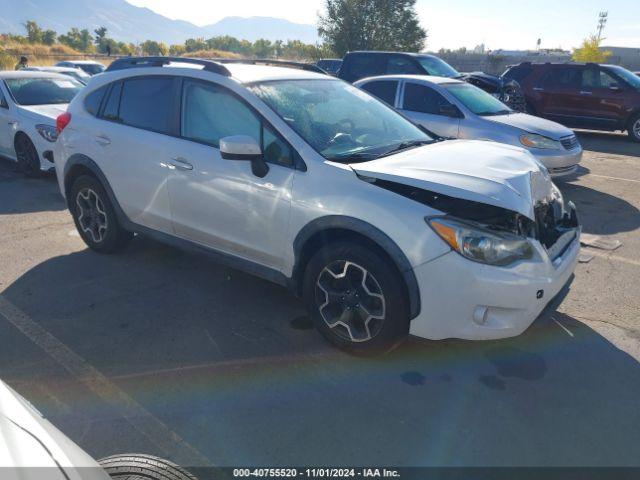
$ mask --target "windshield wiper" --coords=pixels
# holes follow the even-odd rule
[[[342,163],[355,163],[373,160],[379,157],[379,155],[374,153],[366,152],[357,152],[355,153],[347,153],[333,157],[326,158],[329,160]]]
[[[433,140],[414,140],[412,141],[408,141],[402,142],[398,144],[391,149],[385,152],[379,157],[387,156],[391,154],[410,149],[419,147],[420,146],[428,144],[433,143]]]

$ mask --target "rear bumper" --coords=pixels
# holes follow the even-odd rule
[[[537,241],[535,258],[508,268],[495,267],[472,262],[453,252],[420,266],[415,269],[421,293],[421,313],[411,322],[410,331],[412,335],[434,340],[453,338],[472,340],[483,340],[498,339],[516,336],[525,331],[554,297],[559,293],[572,276],[577,262],[579,249],[579,231],[576,237],[555,261],[550,260],[544,248]]]

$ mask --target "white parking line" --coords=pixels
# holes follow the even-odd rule
[[[590,173],[587,175],[590,176],[608,179],[613,180],[624,181],[636,183],[640,183],[640,180],[622,178],[618,177],[614,177],[596,174]]]
[[[131,425],[168,456],[178,463],[191,466],[208,466],[212,463],[202,454],[164,424],[87,362],[2,295],[0,295],[0,315],[13,325],[53,359],[70,373],[81,383],[107,403],[113,406],[124,418]]]

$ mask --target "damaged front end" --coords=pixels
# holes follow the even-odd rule
[[[575,206],[572,202],[565,203],[559,191],[554,185],[550,197],[537,201],[534,207],[534,220],[518,212],[504,208],[475,201],[453,197],[421,188],[391,181],[371,178],[368,182],[444,213],[446,217],[450,217],[449,223],[460,224],[460,220],[473,229],[486,231],[489,237],[493,234],[513,243],[518,239],[526,238],[538,240],[543,245],[552,261],[563,254],[566,249],[579,234],[580,228]],[[459,250],[453,239],[447,238],[446,222],[440,222],[435,227],[433,219],[426,219],[432,228],[455,250]],[[505,266],[508,262],[498,259],[493,262],[482,262]],[[464,246],[460,245],[460,252],[464,251]],[[523,252],[521,258],[527,258]]]

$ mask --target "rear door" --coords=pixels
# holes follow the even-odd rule
[[[567,65],[553,65],[534,83],[533,88],[534,105],[538,116],[546,117],[567,125],[574,125],[579,119],[580,111],[579,107],[580,101],[580,67]]]
[[[177,157],[175,136],[178,130],[179,111],[178,79],[163,75],[133,77],[113,84],[103,103],[99,121],[95,123],[90,141],[94,142],[100,167],[104,172],[121,206],[131,221],[137,224],[164,232],[172,232],[172,227],[167,186],[168,175],[173,159]]]
[[[7,156],[14,157],[15,154],[13,150],[14,123],[4,89],[4,85],[0,85],[0,154]]]
[[[409,81],[403,83],[402,92],[402,102],[400,106],[402,113],[413,121],[440,136],[451,138],[458,138],[459,134],[460,118],[454,118],[440,113],[440,107],[452,104],[446,98],[434,89],[425,85]]]

